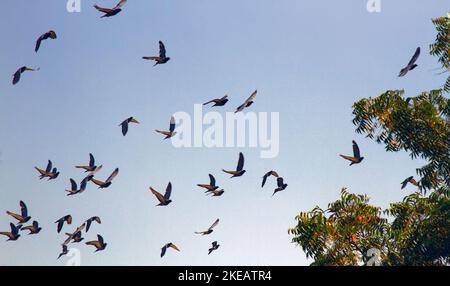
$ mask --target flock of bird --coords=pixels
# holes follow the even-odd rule
[[[89,154],[89,163],[85,165],[79,165],[74,168],[85,170],[86,176],[78,185],[74,179],[70,178],[71,187],[66,191],[68,196],[79,195],[85,191],[89,182],[94,183],[100,190],[110,187],[114,178],[119,174],[119,168],[115,169],[104,181],[97,178],[97,174],[104,166],[96,164],[93,154]],[[17,224],[10,223],[10,231],[0,232],[0,235],[8,236],[8,241],[15,241],[19,239],[21,231],[28,231],[28,235],[38,235],[42,229],[37,221],[33,220],[31,224],[23,226],[31,220],[26,204],[20,200],[20,214],[9,211],[5,212],[17,221]],[[62,250],[57,259],[69,253],[68,244],[82,242],[89,231],[93,222],[101,224],[101,219],[97,216],[93,216],[85,221],[72,232],[65,232],[66,237],[62,245]],[[273,192],[272,196],[286,189],[288,185],[275,169],[263,174],[261,188],[265,186],[270,176],[276,178],[276,187]],[[214,176],[209,173],[209,183],[198,184],[197,186],[206,190],[205,193],[214,197],[220,197],[225,191],[218,186]],[[158,202],[157,206],[168,206],[171,202],[172,183],[169,182],[163,195],[152,187],[149,188],[151,193],[155,196]],[[45,179],[52,180],[57,179],[60,173],[49,159],[45,169],[35,167],[39,175],[39,179]],[[166,49],[163,42],[159,40],[159,56],[144,56],[143,59],[155,61],[154,66],[167,63],[170,59],[166,54]],[[120,13],[127,0],[121,0],[114,8],[106,8],[94,5],[95,9],[102,13],[102,17],[111,17]],[[244,168],[244,154],[240,152],[236,168],[231,170],[221,169],[225,173],[234,178],[243,176],[246,172]],[[345,155],[339,155],[350,162],[350,166],[361,163],[364,159],[356,142],[352,140],[353,146],[353,156]],[[399,77],[405,76],[410,71],[417,67],[416,62],[420,54],[420,48],[418,48],[409,62],[399,73]],[[96,239],[84,243],[95,248],[95,252],[106,250],[107,244],[101,235],[97,234]],[[39,51],[44,40],[57,39],[56,31],[50,30],[39,37],[36,42],[35,52]],[[175,117],[170,118],[169,130],[154,130],[158,133],[164,135],[164,139],[169,139],[176,134]],[[72,216],[69,214],[55,221],[58,235],[65,226],[72,224]],[[140,124],[135,117],[128,117],[120,125],[123,137],[128,133],[130,124]],[[29,71],[36,71],[40,70],[23,66],[16,71],[13,76],[13,86],[20,82],[22,73]],[[245,102],[236,108],[235,113],[240,112],[252,105],[257,94],[256,89]],[[212,107],[225,106],[229,100],[226,94],[223,98],[212,99],[202,105],[207,105],[213,103]],[[162,246],[160,257],[164,256],[169,248],[177,251],[181,251],[174,243],[170,242]],[[194,232],[202,236],[211,234],[214,228],[218,225],[220,220],[216,219],[212,225],[205,231]],[[408,183],[418,186],[414,178],[410,176],[401,183],[401,189],[405,188]],[[207,255],[218,249],[220,245],[217,241],[213,241]]]

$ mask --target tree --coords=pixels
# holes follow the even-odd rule
[[[346,189],[342,189],[340,199],[329,204],[326,210],[317,207],[310,211],[301,213],[296,217],[297,225],[287,231],[294,236],[292,241],[301,246],[307,256],[314,259],[313,265],[369,265],[375,257],[383,265],[450,265],[450,151],[450,107],[449,100],[443,96],[449,88],[449,79],[443,88],[422,93],[415,97],[403,98],[404,90],[389,90],[377,97],[362,99],[353,104],[353,123],[356,127],[356,132],[365,135],[380,144],[384,144],[387,152],[407,151],[412,159],[420,157],[426,160],[427,164],[417,169],[417,173],[421,178],[418,182],[420,192],[414,193],[404,198],[402,202],[393,203],[385,210],[369,204],[369,198],[365,195],[350,194]],[[449,17],[443,17],[432,20],[438,32],[437,40],[430,48],[430,53],[436,56],[444,68],[448,69],[449,41]]]

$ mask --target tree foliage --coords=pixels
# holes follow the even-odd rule
[[[416,170],[419,176],[418,185],[420,191],[407,196],[400,202],[393,203],[386,209],[370,205],[368,196],[351,194],[346,189],[342,189],[340,199],[329,204],[326,210],[317,207],[310,211],[301,213],[296,217],[297,225],[287,231],[294,236],[292,241],[301,246],[308,257],[314,259],[313,265],[368,265],[373,258],[371,250],[376,250],[377,258],[382,265],[450,265],[450,259],[450,115],[450,107],[449,100],[443,96],[449,89],[448,78],[444,88],[422,93],[415,97],[404,98],[404,90],[389,90],[377,97],[362,99],[353,104],[353,123],[356,127],[356,132],[365,135],[380,144],[384,144],[387,152],[407,151],[412,159],[423,158],[428,163]],[[448,70],[449,66],[449,17],[443,17],[432,20],[438,32],[436,41],[430,48],[430,53],[437,56],[440,63]]]

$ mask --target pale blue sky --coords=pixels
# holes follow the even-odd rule
[[[104,224],[94,226],[85,238],[90,241],[99,232],[109,244],[107,250],[94,255],[90,246],[78,245],[83,265],[302,265],[309,263],[300,248],[291,244],[287,229],[294,225],[297,213],[336,200],[343,185],[357,193],[367,193],[375,204],[385,207],[414,190],[410,186],[401,192],[399,183],[423,163],[412,161],[406,153],[386,153],[383,147],[355,133],[351,120],[351,104],[362,97],[375,96],[388,89],[405,88],[408,95],[439,87],[446,77],[436,75],[437,61],[427,53],[435,35],[431,18],[447,14],[448,1],[381,0],[382,13],[367,13],[366,1],[228,0],[175,0],[129,1],[118,16],[101,20],[92,0],[82,0],[82,13],[66,13],[66,1],[45,1],[7,0],[2,2],[0,58],[0,230],[8,230],[10,219],[4,211],[17,211],[19,200],[25,200],[32,216],[42,224],[43,230],[38,236],[24,236],[15,242],[0,242],[0,265],[64,265],[66,258],[56,260],[64,234],[58,235],[53,221],[71,212],[75,223],[63,230],[70,231],[90,216],[99,215]],[[176,149],[154,132],[154,128],[167,128],[170,115],[178,111],[193,113],[193,104],[228,94],[231,101],[220,112],[234,110],[255,88],[259,95],[249,111],[280,112],[280,155],[273,159],[259,159],[259,149],[234,148],[214,149]],[[121,172],[108,190],[98,190],[92,185],[80,196],[66,198],[64,191],[71,177],[80,182],[84,175],[73,166],[87,161],[90,151],[104,167],[98,178],[103,179],[117,166]],[[290,186],[284,191],[271,198],[273,181],[262,191],[260,187],[262,174],[271,169],[279,171]],[[221,198],[208,198],[194,185],[205,182],[210,171],[226,191]],[[173,203],[165,208],[155,208],[156,200],[147,190],[150,185],[163,192],[169,180],[173,185]],[[140,58],[157,52],[158,40],[164,41],[171,60],[168,64],[156,67]],[[62,172],[57,181],[39,181],[34,166],[44,166],[49,158]],[[243,177],[231,180],[219,170],[235,166],[239,150],[245,154],[247,172]],[[350,167],[338,154],[351,154],[351,139],[358,142],[365,159],[362,164]],[[403,78],[397,78],[398,72],[409,60],[417,46],[423,47],[419,67]],[[42,68],[39,72],[25,74],[17,86],[11,86],[12,74],[22,65]],[[57,32],[59,39],[44,41],[38,54],[33,52],[36,37],[51,29]],[[128,136],[122,137],[118,124],[128,116],[135,116],[142,124],[131,127]],[[181,253],[169,252],[163,260],[159,258],[160,247],[170,240],[180,247]],[[193,232],[208,227],[217,217],[222,220],[211,236],[199,237]],[[207,251],[213,240],[218,240],[222,248],[208,257]],[[116,0],[100,1],[105,6],[115,6]]]

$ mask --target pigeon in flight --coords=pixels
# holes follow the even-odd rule
[[[166,206],[172,202],[170,199],[172,188],[171,182],[169,182],[166,188],[166,190],[164,196],[151,187],[150,186],[150,191],[154,194],[160,203],[156,206]]]
[[[404,76],[410,71],[417,67],[417,64],[415,64],[420,54],[420,47],[418,47],[415,52],[413,56],[409,62],[407,66],[400,70],[399,77],[403,77]]]
[[[95,159],[94,157],[90,152],[89,157],[90,157],[89,164],[88,166],[84,165],[76,166],[76,168],[83,169],[86,171],[84,172],[89,172],[92,174],[94,174],[99,171],[102,167],[102,165],[98,166],[95,165]]]
[[[257,90],[255,90],[245,102],[236,109],[235,113],[243,111],[246,108],[250,106],[254,103],[254,100],[257,94]]]
[[[418,186],[418,184],[416,180],[415,180],[413,176],[411,176],[407,178],[401,183],[401,189],[403,189],[408,185],[406,184],[410,183],[415,186]]]
[[[68,243],[67,240],[70,242],[70,240],[73,240],[72,243],[78,243],[84,240],[83,236],[82,238],[82,233],[81,231],[77,231],[73,233],[65,233],[68,237],[68,238],[65,243],[66,244]]]
[[[197,232],[194,233],[196,234],[207,235],[213,232],[213,228],[218,225],[219,221],[219,219],[215,219],[217,220],[205,231]]]
[[[177,133],[175,131],[174,133],[175,127],[175,118],[172,116],[170,120],[169,131],[154,130],[158,133],[162,134],[166,136],[164,139],[168,139],[172,137]]]
[[[19,231],[22,225],[16,226],[12,223],[10,223],[11,232],[0,232],[0,235],[4,235],[8,237],[8,240],[6,241],[16,241],[20,236]]]
[[[224,106],[229,100],[227,99],[228,95],[225,95],[225,96],[221,98],[217,98],[209,101],[205,103],[203,103],[203,105],[207,105],[211,103],[215,103],[212,106],[212,107],[217,106]]]
[[[146,56],[142,57],[143,59],[148,60],[154,60],[155,62],[154,66],[158,65],[159,64],[163,64],[167,63],[170,59],[170,57],[167,57],[166,54],[166,49],[164,43],[161,41],[159,41],[159,56]]]
[[[35,47],[35,52],[38,52],[39,49],[42,41],[50,38],[51,39],[56,39],[57,37],[56,32],[52,30],[49,31],[43,34],[37,39]]]
[[[23,224],[27,222],[31,219],[31,216],[28,215],[28,212],[26,204],[22,201],[20,201],[21,213],[20,215],[12,212],[8,211],[6,213],[11,216],[19,222],[16,224]]]
[[[105,243],[103,238],[102,236],[98,234],[97,236],[98,240],[94,241],[92,241],[86,242],[86,245],[91,245],[95,247],[97,249],[93,252],[96,252],[101,251],[105,249],[107,245],[107,243]]]
[[[170,242],[166,244],[161,248],[161,252],[160,257],[162,258],[165,254],[168,248],[171,248],[177,251],[180,251],[178,247],[174,244],[171,242]]]
[[[209,184],[197,184],[197,186],[204,188],[208,190],[214,190],[218,189],[218,186],[216,185],[216,181],[213,175],[211,174],[209,174],[210,182]]]
[[[59,255],[57,259],[61,258],[63,256],[67,255],[69,253],[67,245],[63,244],[62,247],[62,251]]]
[[[72,178],[70,179],[71,185],[71,190],[66,190],[66,192],[68,192],[67,196],[69,196],[82,193],[83,192],[86,190],[87,182],[91,180],[93,177],[93,175],[89,175],[82,180],[80,184],[80,188],[79,190],[77,184]]]
[[[274,191],[272,195],[272,196],[276,194],[277,192],[285,190],[287,188],[288,184],[285,184],[283,179],[282,177],[278,177],[277,180],[277,187]]]
[[[208,253],[209,256],[213,251],[217,250],[220,246],[217,242],[218,241],[214,241],[213,243],[212,241],[212,246],[213,247],[209,248]]]
[[[26,226],[21,229],[22,230],[27,230],[30,232],[27,234],[31,235],[34,234],[38,234],[42,229],[37,221],[33,221],[32,225]]]
[[[25,72],[26,71],[37,71],[41,69],[39,68],[35,69],[24,66],[20,68],[14,73],[13,78],[12,84],[15,85],[19,82],[21,78],[21,74]]]
[[[272,170],[268,172],[263,176],[262,184],[261,187],[264,187],[265,183],[266,183],[267,179],[269,176],[273,176],[278,178],[279,176],[277,172]]]
[[[241,151],[239,154],[239,158],[236,170],[234,171],[229,171],[222,169],[222,171],[228,174],[231,174],[232,176],[231,178],[235,177],[239,177],[243,175],[246,171],[247,170],[243,170],[244,164],[244,156]]]
[[[72,224],[72,217],[70,214],[63,217],[56,221],[54,222],[57,223],[57,232],[60,233],[64,225],[64,223],[71,224]]]
[[[86,233],[88,232],[93,221],[97,222],[99,224],[101,224],[101,221],[100,217],[96,216],[89,218],[86,222]]]
[[[118,126],[121,126],[121,128],[123,136],[124,136],[128,133],[129,123],[133,123],[137,124],[141,123],[139,121],[132,117],[130,117],[126,119]]]
[[[37,167],[34,168],[40,173],[39,179],[48,178],[48,180],[56,179],[59,175],[57,168],[52,168],[52,161],[48,159],[48,163],[46,169],[44,170]]]
[[[343,158],[351,162],[350,165],[350,166],[354,164],[358,164],[365,158],[360,156],[360,151],[358,146],[356,142],[354,140],[352,141],[353,145],[353,156],[339,155]]]
[[[102,189],[107,188],[112,184],[112,180],[117,176],[119,172],[119,168],[116,168],[106,180],[105,182],[92,178],[91,181]]]
[[[128,1],[126,0],[122,0],[113,8],[104,8],[97,5],[94,5],[94,8],[98,11],[104,13],[104,15],[100,17],[102,18],[107,17],[111,17],[116,15],[122,11],[122,6]]]

